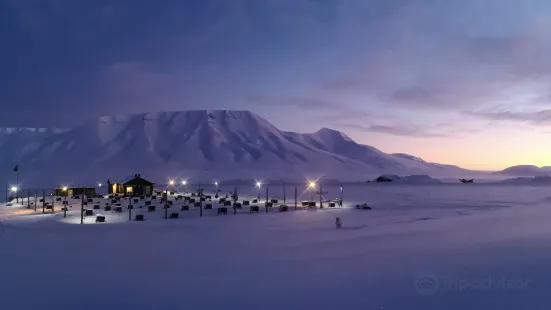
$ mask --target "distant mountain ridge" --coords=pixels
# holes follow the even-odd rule
[[[188,176],[210,178],[283,178],[330,177],[361,180],[367,176],[386,173],[405,174],[423,174],[439,176],[463,174],[468,171],[455,166],[430,163],[408,154],[387,154],[371,146],[358,144],[345,134],[328,128],[305,134],[281,131],[264,119],[248,111],[214,110],[147,113],[126,115],[104,116],[67,130],[11,130],[7,132],[0,131],[0,164],[6,169],[18,162],[22,166],[21,172],[37,177],[46,175],[65,180],[100,180],[139,172],[159,181],[169,177]]]
[[[513,166],[500,171],[495,172],[492,174],[497,175],[508,176],[529,177],[544,176],[551,175],[551,167],[548,166],[540,167],[532,165],[516,165],[518,166]]]

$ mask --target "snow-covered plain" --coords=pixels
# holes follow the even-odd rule
[[[0,309],[311,309],[549,309],[548,289],[551,285],[551,270],[548,266],[551,259],[551,190],[546,187],[525,186],[439,185],[420,186],[378,185],[345,186],[345,208],[290,211],[250,214],[243,210],[237,215],[218,216],[209,209],[201,219],[197,211],[181,212],[182,219],[163,220],[163,210],[146,213],[146,222],[128,222],[128,213],[117,215],[109,213],[105,224],[79,225],[79,211],[71,211],[65,220],[59,211],[53,215],[16,215],[18,208],[0,207],[0,250]],[[367,201],[374,208],[370,211],[351,209],[350,204]],[[336,216],[342,217],[344,228],[336,229],[334,223]],[[328,188],[331,197],[337,196],[338,188]],[[299,202],[309,197],[309,193],[300,192]],[[292,191],[287,192],[288,203],[293,200]],[[179,210],[180,203],[170,209]]]

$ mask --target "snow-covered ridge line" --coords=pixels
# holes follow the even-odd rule
[[[70,128],[53,128],[39,127],[35,128],[27,127],[0,127],[0,133],[7,134],[12,134],[25,132],[34,133],[62,133],[70,130]]]
[[[227,179],[244,178],[277,179],[332,178],[342,180],[364,180],[383,174],[416,175],[429,175],[434,177],[464,175],[470,172],[455,166],[431,163],[407,154],[394,155],[385,153],[371,146],[359,144],[340,131],[324,128],[312,133],[298,133],[281,131],[262,117],[247,111],[215,110],[195,110],[190,111],[155,112],[124,115],[103,116],[65,131],[47,130],[41,135],[6,135],[0,142],[0,164],[10,166],[16,163],[39,175],[63,174],[65,179],[82,180],[83,176],[100,180],[139,172],[153,179],[165,182],[168,176],[190,176],[206,178]]]

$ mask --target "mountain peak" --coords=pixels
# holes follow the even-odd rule
[[[353,140],[345,134],[339,131],[325,127],[320,128],[317,132],[313,133],[321,138],[335,140],[339,140],[352,141],[353,143]]]

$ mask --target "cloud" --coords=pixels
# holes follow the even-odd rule
[[[377,124],[369,125],[343,124],[339,126],[348,128],[365,132],[381,133],[386,134],[397,136],[409,137],[430,138],[440,138],[445,137],[449,138],[454,136],[450,134],[441,132],[433,132],[422,127],[417,126],[399,125],[381,125]]]
[[[274,106],[284,106],[298,108],[313,113],[317,112],[326,115],[325,119],[322,115],[322,120],[333,120],[340,117],[352,119],[363,118],[372,118],[376,115],[364,109],[351,106],[342,103],[338,103],[327,100],[314,97],[273,97],[255,94],[248,97],[247,101],[254,103],[259,103]]]
[[[342,27],[348,30],[347,48],[342,51],[340,69],[322,78],[319,85],[323,91],[333,94],[346,94],[369,95],[375,97],[380,105],[391,105],[398,108],[411,109],[423,108],[459,111],[507,100],[519,105],[525,102],[523,98],[516,98],[517,93],[532,93],[534,97],[547,95],[540,84],[551,83],[551,58],[544,56],[551,54],[551,37],[548,32],[551,27],[550,4],[543,1],[527,1],[520,9],[516,1],[492,1],[470,1],[444,1],[440,2],[416,1],[394,6],[385,17],[368,26],[342,21]],[[492,10],[491,17],[480,12]]]
[[[484,119],[495,121],[509,121],[513,122],[526,123],[539,126],[551,126],[551,109],[547,109],[545,110],[526,112],[504,111],[476,111],[466,112],[466,114],[472,116]]]
[[[110,113],[118,113],[122,111],[144,112],[153,110],[180,107],[178,108],[185,109],[184,105],[189,92],[189,84],[185,77],[175,75],[171,72],[162,71],[143,62],[133,61],[115,63],[105,67],[100,77],[99,92],[96,104],[109,107]]]
[[[172,83],[172,79],[170,74],[161,72],[157,72],[148,67],[144,62],[129,62],[123,62],[115,63],[106,67],[103,73],[102,79],[106,88],[111,94],[119,96],[141,96],[145,93],[152,95],[158,94],[166,90]]]

